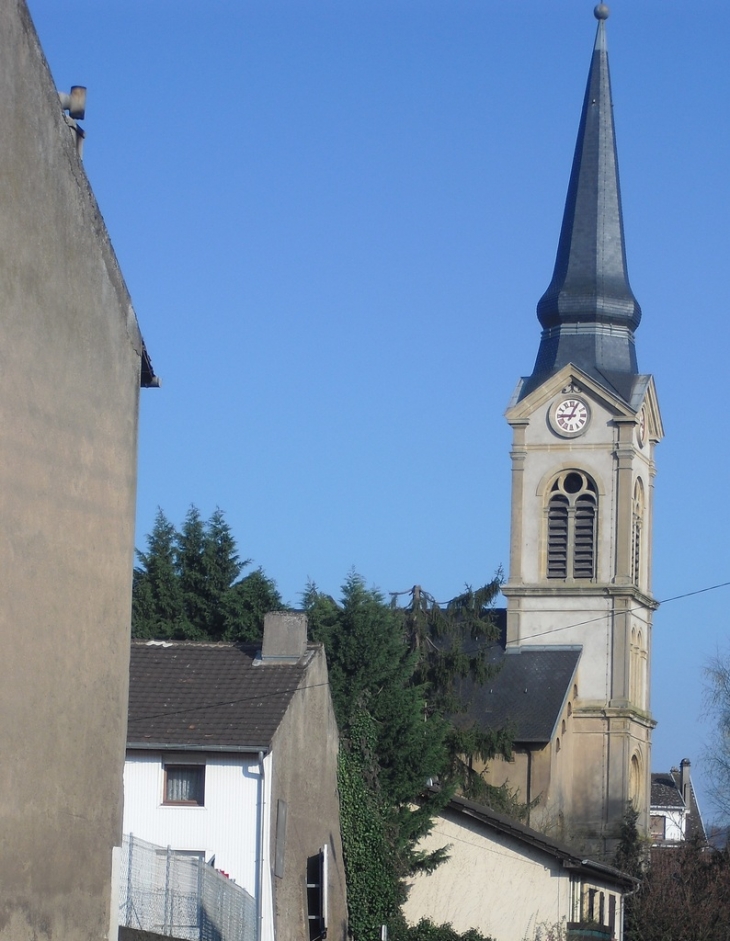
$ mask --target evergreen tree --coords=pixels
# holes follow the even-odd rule
[[[147,537],[147,551],[137,553],[140,564],[134,571],[132,616],[133,636],[145,638],[166,637],[180,634],[184,630],[185,610],[177,563],[177,534],[175,528],[166,517],[162,510],[158,509],[152,531]]]
[[[177,536],[177,563],[186,616],[186,629],[185,636],[190,639],[204,639],[208,633],[207,629],[211,616],[211,593],[209,589],[205,561],[207,541],[206,527],[197,508],[191,505],[187,513],[181,529]]]
[[[406,608],[386,604],[382,594],[366,587],[362,577],[352,573],[345,582],[339,603],[310,585],[303,596],[312,638],[325,644],[332,694],[341,734],[340,772],[341,820],[348,885],[350,924],[353,934],[368,941],[378,937],[381,924],[387,924],[392,937],[406,940],[416,931],[406,927],[400,908],[404,895],[404,878],[418,871],[429,871],[445,859],[445,849],[427,854],[417,851],[417,842],[431,830],[435,813],[447,803],[455,787],[453,770],[458,750],[469,744],[469,754],[490,758],[498,751],[507,753],[507,739],[473,730],[469,733],[453,728],[449,718],[462,707],[459,686],[461,679],[485,679],[489,672],[481,647],[496,633],[489,612],[499,581],[475,592],[469,590],[446,606],[440,606],[422,589],[413,588]],[[422,925],[419,935],[450,938],[459,937],[447,926]],[[438,793],[428,790],[427,781],[438,778],[444,785]]]
[[[212,640],[258,641],[261,637],[265,612],[281,608],[281,599],[274,583],[260,568],[241,578],[242,572],[251,561],[240,561],[234,537],[222,511],[217,508],[207,522],[203,520],[197,508],[192,505],[179,532],[159,509],[152,532],[147,538],[147,552],[138,552],[139,564],[134,573],[132,634],[136,637]]]
[[[484,729],[466,718],[468,681],[481,684],[496,672],[486,659],[489,646],[498,640],[498,631],[493,614],[493,605],[503,579],[499,572],[491,582],[476,590],[469,588],[448,602],[440,603],[420,586],[415,586],[407,593],[408,601],[404,607],[398,607],[399,594],[391,593],[391,605],[401,618],[406,641],[415,658],[414,681],[423,687],[430,713],[450,718],[446,738],[450,764],[443,778],[467,797],[484,802],[515,817],[523,817],[528,809],[508,787],[494,788],[485,782],[478,769],[497,756],[511,758],[511,737],[508,729]]]
[[[433,868],[443,857],[443,853],[426,855],[416,852],[417,841],[429,831],[435,808],[447,799],[446,795],[435,796],[423,806],[416,807],[429,779],[438,776],[448,763],[444,743],[446,723],[437,714],[429,714],[421,686],[413,681],[416,659],[405,644],[400,616],[388,606],[380,593],[366,587],[362,578],[352,573],[344,583],[340,604],[310,585],[304,597],[312,638],[325,644],[334,704],[341,735],[340,778],[341,816],[347,878],[351,930],[356,937],[375,940],[383,923],[396,930],[402,919],[399,907],[404,897],[402,878],[418,870]]]

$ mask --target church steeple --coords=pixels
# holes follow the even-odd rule
[[[536,308],[543,332],[533,373],[523,389],[523,396],[569,362],[628,399],[637,371],[634,332],[641,318],[641,311],[628,282],[605,28],[608,8],[601,3],[594,10],[598,25],[573,162],[553,278]]]
[[[638,374],[633,343],[641,315],[627,276],[605,33],[606,6],[595,8],[598,27],[582,114],[553,279],[537,310],[544,332],[532,376],[520,379],[505,416],[512,429],[512,485],[509,578],[501,590],[507,599],[506,650],[515,663],[541,663],[533,675],[547,675],[565,697],[562,715],[554,718],[549,740],[515,742],[532,757],[496,772],[490,783],[507,781],[523,795],[541,795],[529,825],[553,829],[588,852],[612,856],[628,801],[639,811],[638,830],[648,834],[652,728],[649,673],[654,602],[651,592],[653,504],[656,446],[664,434],[653,377]],[[574,674],[562,687],[554,662],[573,656]],[[521,681],[513,693],[521,693],[521,710],[532,686]]]

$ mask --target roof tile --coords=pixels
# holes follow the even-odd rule
[[[129,747],[145,745],[250,748],[268,747],[286,711],[293,695],[302,682],[312,654],[312,649],[296,663],[260,663],[255,647],[242,644],[220,644],[189,642],[153,643],[133,640],[131,649],[128,742]]]

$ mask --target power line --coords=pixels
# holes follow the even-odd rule
[[[608,611],[598,616],[570,624],[554,627],[548,630],[534,633],[529,635],[528,639],[547,635],[597,622],[606,620],[612,617],[616,612],[612,611]],[[730,586],[730,581],[721,583],[670,597],[658,602],[660,606],[676,601],[718,589]],[[629,614],[644,610],[644,605],[638,605],[632,608],[628,608],[619,614]]]

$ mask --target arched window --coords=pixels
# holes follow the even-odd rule
[[[566,471],[557,478],[550,489],[547,512],[547,578],[559,578],[590,579],[595,577],[596,563],[597,488],[591,478],[579,471]]]
[[[640,580],[641,568],[641,549],[644,503],[644,498],[643,485],[641,479],[637,479],[635,483],[633,505],[632,534],[632,574],[634,583],[638,584]]]
[[[642,770],[639,756],[635,753],[631,759],[629,773],[629,799],[636,810],[641,806],[642,790]]]

